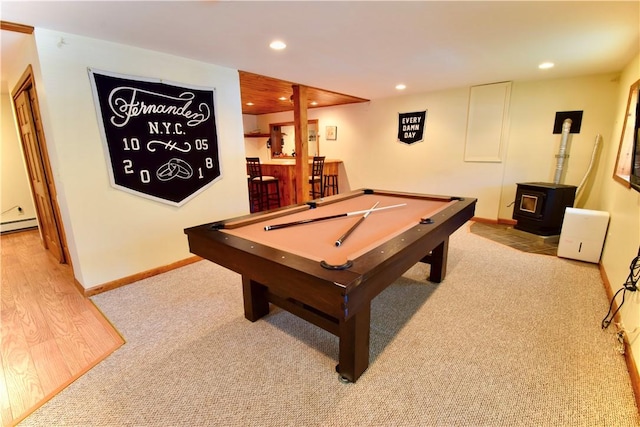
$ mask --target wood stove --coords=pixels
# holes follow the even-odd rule
[[[565,209],[573,206],[577,186],[550,183],[531,182],[533,183],[518,183],[513,217],[518,222],[513,228],[542,236],[560,235]]]

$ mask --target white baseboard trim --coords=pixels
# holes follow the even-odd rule
[[[23,229],[37,228],[38,224],[36,218],[28,218],[19,220],[3,222],[0,225],[0,233],[22,230]]]

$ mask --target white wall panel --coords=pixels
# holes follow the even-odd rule
[[[511,82],[504,82],[470,87],[469,105],[467,123],[464,160],[470,162],[502,162],[504,144],[508,135],[508,118]]]

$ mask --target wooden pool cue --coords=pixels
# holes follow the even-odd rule
[[[365,212],[363,216],[346,232],[340,237],[336,240],[335,245],[337,247],[341,246],[341,245],[354,230],[358,227],[377,206],[380,202],[376,202],[372,207],[372,208]]]
[[[373,209],[370,209],[339,214],[316,218],[301,220],[287,223],[270,225],[264,227],[265,231],[273,230],[287,227],[305,224],[337,218],[350,216],[362,214],[370,211],[372,212],[404,206],[407,204],[405,203]]]

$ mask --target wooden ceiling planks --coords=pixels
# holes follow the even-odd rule
[[[299,84],[243,71],[239,71],[242,106],[242,114],[257,115],[288,111],[293,111],[294,105],[292,101],[293,91],[292,85]],[[368,102],[368,99],[361,98],[307,86],[308,108],[316,108],[364,102]],[[246,105],[250,102],[254,105]],[[312,106],[312,102],[317,103]]]

